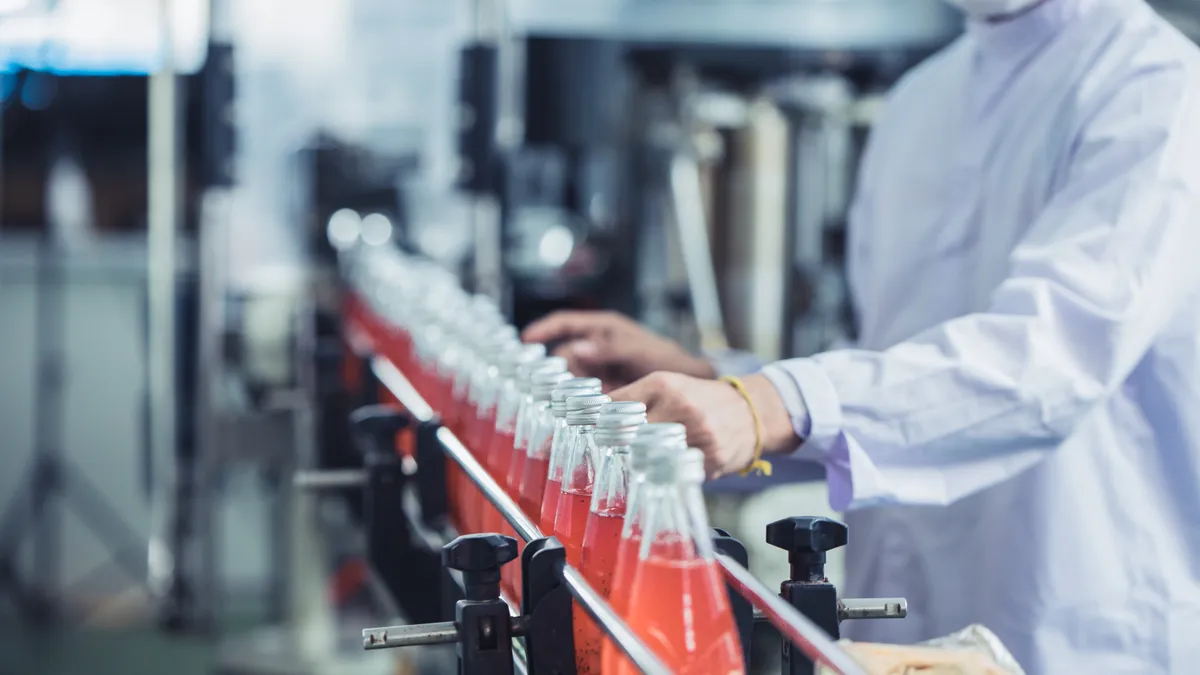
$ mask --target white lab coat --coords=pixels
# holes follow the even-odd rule
[[[1200,673],[1200,52],[1139,0],[1052,0],[1007,23],[971,25],[963,37],[911,73],[896,87],[869,143],[850,223],[849,277],[862,325],[858,347],[775,364],[763,370],[782,393],[806,442],[796,456],[825,462],[834,508],[849,508],[846,596],[906,596],[911,613],[906,620],[843,624],[851,638],[905,643],[941,635],[978,621],[995,630],[1031,674]]]

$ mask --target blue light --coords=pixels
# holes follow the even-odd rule
[[[37,73],[29,73],[21,90],[21,102],[28,109],[32,111],[41,111],[47,109],[54,100],[57,90],[57,82],[53,76]]]
[[[3,72],[0,76],[0,103],[7,104],[15,91],[18,81],[17,74],[10,72]]]

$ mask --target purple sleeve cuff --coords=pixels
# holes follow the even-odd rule
[[[713,367],[717,377],[728,376],[742,376],[757,373],[762,367],[762,361],[752,354],[734,350],[721,351],[723,352],[705,353],[705,357]]]
[[[791,417],[793,429],[804,441],[793,457],[821,462],[825,465],[831,505],[836,510],[844,510],[853,499],[853,484],[851,478],[849,445],[846,437],[842,432],[842,417],[839,397],[829,377],[818,363],[809,359],[794,359],[771,364],[763,369],[762,373],[778,391]]]

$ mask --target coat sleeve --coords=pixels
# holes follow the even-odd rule
[[[796,456],[826,463],[833,507],[840,509],[882,504],[946,504],[1017,475],[1053,452],[1089,412],[1123,383],[1184,303],[1196,301],[1200,278],[1200,110],[1194,70],[1179,66],[1143,71],[1123,82],[1079,124],[1063,182],[1010,255],[1010,273],[994,292],[986,311],[949,320],[884,351],[841,350],[770,365],[765,369],[808,436]]]

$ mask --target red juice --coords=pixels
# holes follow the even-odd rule
[[[616,511],[602,513],[590,512],[585,531],[580,566],[581,571],[592,587],[606,598],[610,596],[621,538],[624,514]]]
[[[745,673],[741,648],[720,573],[713,562],[688,556],[660,555],[654,552],[639,563],[634,584],[630,589],[627,619],[630,627],[673,672],[688,675]],[[625,659],[617,670],[620,675],[636,675],[637,669]]]
[[[510,460],[510,464],[504,484],[510,497],[519,504],[521,495],[521,481],[525,471],[526,460],[527,456],[525,452],[521,451],[514,451],[511,456]]]
[[[516,536],[516,532],[510,525],[508,535],[517,539],[517,560],[511,562],[500,569],[500,577],[508,579],[509,596],[517,602],[521,603],[521,553],[524,549],[524,539]],[[521,503],[521,478],[524,474],[524,461],[527,455],[515,448],[512,452],[512,457],[508,475],[505,479],[505,487],[513,501],[517,503]]]
[[[591,494],[580,491],[568,490],[561,493],[557,506],[556,512],[554,534],[566,549],[567,563],[579,570],[583,542],[591,499]]]
[[[557,512],[557,508],[562,490],[561,481],[547,478],[546,485],[540,509],[539,525],[543,534],[551,537],[555,532],[555,523]]]
[[[623,507],[621,503],[618,510],[601,513],[591,512],[587,521],[581,555],[580,570],[590,586],[607,599],[611,597],[613,576],[623,524]],[[576,604],[573,608],[573,618],[577,674],[599,674],[602,660],[602,640],[603,634],[593,620]]]
[[[640,529],[635,527],[631,532],[630,537],[620,541],[610,588],[630,589],[634,581],[640,544],[642,539]],[[606,635],[603,639],[602,656],[603,672],[607,675],[617,673],[621,662],[626,660],[623,654]],[[609,595],[610,603],[615,612],[625,619],[629,596],[628,592]]]
[[[512,458],[514,442],[514,434],[510,431],[497,430],[492,439],[485,464],[491,476],[501,486],[505,486],[506,469]],[[481,532],[501,532],[499,528],[504,519],[485,497],[481,497],[482,514],[481,519]],[[505,471],[500,470],[503,466]]]
[[[526,458],[524,473],[521,483],[520,504],[527,516],[536,521],[541,516],[541,509],[547,490],[547,479],[549,467],[549,457],[534,457],[530,456]]]

